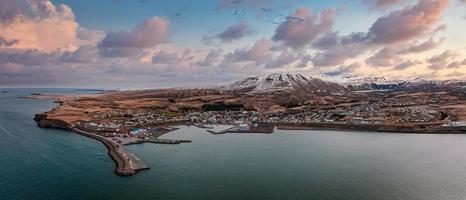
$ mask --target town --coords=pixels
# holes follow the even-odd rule
[[[365,103],[360,103],[347,107],[339,106],[325,109],[313,110],[295,110],[262,112],[254,111],[186,111],[159,109],[113,109],[106,112],[91,113],[93,120],[86,122],[80,122],[75,125],[81,128],[113,139],[120,143],[127,144],[140,143],[146,141],[151,141],[155,143],[163,143],[176,144],[189,141],[175,141],[156,139],[160,136],[176,129],[168,125],[193,125],[203,128],[209,128],[209,125],[217,124],[234,126],[229,131],[234,132],[264,132],[259,129],[253,129],[260,124],[268,124],[272,125],[281,124],[293,125],[294,124],[327,124],[360,125],[376,125],[423,124],[433,125],[437,127],[462,126],[466,126],[466,122],[460,121],[445,121],[446,114],[434,108],[428,106],[404,105],[390,106]]]

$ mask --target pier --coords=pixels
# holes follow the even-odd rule
[[[255,124],[236,124],[232,127],[220,131],[208,130],[206,131],[212,134],[217,135],[229,133],[257,133],[270,134],[274,132],[274,125],[267,123],[259,123]]]
[[[190,143],[193,141],[189,140],[183,140],[167,139],[161,139],[153,138],[148,140],[145,142],[160,144],[177,144],[186,143]]]
[[[81,135],[95,139],[100,141],[108,148],[108,153],[112,159],[116,164],[115,174],[122,176],[130,176],[135,174],[141,170],[151,169],[147,164],[130,152],[122,145],[118,144],[115,142],[106,138],[86,131],[77,128],[73,128],[70,130]]]

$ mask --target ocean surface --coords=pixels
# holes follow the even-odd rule
[[[70,89],[0,89],[9,93],[0,93],[0,199],[29,200],[40,199],[49,200],[96,199],[127,200],[131,199],[186,200],[252,199],[259,200],[307,199],[330,200],[396,200],[400,199],[427,200],[462,200],[466,198],[466,135],[423,135],[361,132],[309,131],[277,131],[273,134],[240,134],[212,135],[201,129],[183,126],[178,130],[162,137],[169,138],[191,139],[192,143],[176,145],[150,144],[135,145],[127,147],[153,168],[131,177],[118,177],[113,172],[115,165],[108,155],[105,147],[99,142],[67,131],[37,128],[32,118],[34,114],[51,109],[55,104],[48,100],[35,100],[19,98],[33,92],[76,92]]]

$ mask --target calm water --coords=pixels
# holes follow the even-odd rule
[[[6,93],[0,93],[0,199],[126,199],[216,199],[342,199],[347,200],[382,199],[431,199],[458,200],[466,198],[466,135],[420,135],[317,131],[279,131],[271,135],[250,134],[210,135],[203,130],[186,126],[162,137],[191,139],[194,143],[171,146],[151,144],[136,145],[128,147],[153,167],[132,177],[119,177],[113,174],[114,164],[107,155],[104,146],[98,142],[66,131],[37,128],[32,120],[33,114],[46,111],[55,105],[50,101],[22,99],[17,97],[33,92],[49,92],[57,90],[34,90],[16,89]],[[59,90],[60,94],[69,90]]]

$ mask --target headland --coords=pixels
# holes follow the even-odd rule
[[[291,83],[281,82],[276,86],[258,92],[258,86],[250,87],[251,78],[230,87],[187,89],[182,88],[124,91],[113,91],[89,95],[59,95],[33,94],[27,98],[53,99],[58,105],[50,111],[36,115],[35,119],[39,127],[66,129],[101,141],[107,146],[110,155],[117,165],[116,173],[120,175],[132,175],[140,170],[149,168],[146,164],[125,149],[124,145],[147,143],[170,144],[180,144],[192,141],[179,139],[178,140],[160,139],[160,136],[176,129],[171,125],[192,125],[205,129],[212,134],[273,133],[275,126],[279,129],[364,131],[396,133],[435,134],[466,134],[466,82],[455,82],[434,87],[430,82],[428,86],[418,85],[387,90],[355,91],[336,84],[310,78],[306,83]],[[220,131],[211,130],[210,124],[231,125],[228,129]],[[288,79],[281,77],[277,81],[302,79],[288,75]],[[283,87],[285,83],[290,85]]]

